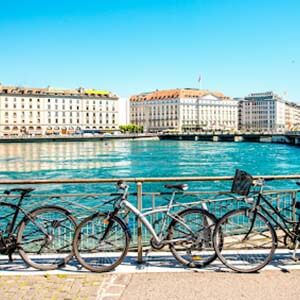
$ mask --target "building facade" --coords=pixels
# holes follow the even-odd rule
[[[95,90],[90,90],[81,88],[72,90],[62,90],[50,88],[35,88],[9,87],[0,85],[0,133],[2,136],[13,135],[25,135],[62,134],[71,134],[85,130],[112,131],[118,128],[118,97],[110,92]]]
[[[253,93],[239,101],[239,130],[246,131],[254,132],[252,131],[265,132],[283,132],[296,129],[300,124],[300,106],[294,103],[285,101],[278,95],[272,92],[265,92],[263,93]]]
[[[188,131],[226,130],[227,131],[237,130],[238,124],[238,102],[229,98],[224,96],[222,93],[196,89],[175,89],[171,90],[163,90],[135,95],[130,98],[130,122],[137,125],[143,126],[145,131],[155,132],[159,131],[168,130],[181,132]]]

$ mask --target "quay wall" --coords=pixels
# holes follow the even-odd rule
[[[122,135],[118,135],[104,136],[99,135],[93,136],[49,136],[27,137],[0,137],[0,143],[26,143],[57,142],[80,142],[96,141],[119,140],[159,140],[158,136],[155,134],[126,134]]]
[[[9,137],[0,137],[0,143],[26,143],[57,142],[72,142],[97,141],[120,140],[164,140],[193,141],[232,142],[245,142],[276,143],[296,145],[300,145],[300,135],[286,134],[215,134],[211,133],[205,134],[199,134],[195,133],[191,134],[160,134],[145,133],[141,134],[125,134],[105,136],[106,135],[84,136],[51,136]]]

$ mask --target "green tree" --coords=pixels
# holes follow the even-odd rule
[[[127,125],[120,125],[119,128],[122,133],[142,133],[143,131],[143,126],[139,126],[134,124],[129,124]]]

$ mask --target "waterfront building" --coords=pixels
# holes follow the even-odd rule
[[[300,124],[300,105],[283,100],[283,98],[272,92],[265,92],[263,93],[252,93],[239,101],[239,130],[246,131],[254,132],[252,131],[267,132],[284,132],[288,130],[295,130]]]
[[[5,136],[10,135],[25,135],[62,134],[72,134],[80,132],[83,130],[113,131],[118,129],[118,97],[110,92],[81,88],[69,90],[49,88],[28,88],[12,86],[4,86],[0,85],[0,134]]]
[[[238,124],[238,102],[226,96],[219,92],[213,92],[206,90],[185,88],[183,89],[157,90],[152,92],[135,95],[130,98],[130,122],[137,125],[143,126],[145,131],[155,132],[164,130],[181,132],[188,131],[200,131],[219,130],[232,131],[237,130]]]
[[[285,102],[286,106],[285,116],[286,130],[291,131],[299,131],[300,129],[300,104],[293,103],[291,102]]]
[[[129,104],[129,98],[123,97],[122,96],[119,100],[119,125],[126,125],[130,124],[130,117],[129,113],[130,109]]]

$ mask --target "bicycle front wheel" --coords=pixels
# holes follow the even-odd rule
[[[72,246],[72,240],[76,225],[75,219],[67,209],[54,206],[50,206],[33,210],[21,223],[18,231],[17,240],[19,254],[28,265],[40,270],[52,270],[63,266],[73,257]]]
[[[87,269],[93,272],[106,272],[111,270],[118,266],[122,262],[128,251],[130,236],[127,227],[123,221],[116,216],[108,219],[106,214],[99,213],[83,220],[78,226],[74,234],[73,247],[74,253],[79,263]]]
[[[224,215],[218,222],[215,228],[213,239],[214,247],[219,259],[221,260],[224,265],[237,272],[246,273],[256,272],[268,264],[272,258],[277,245],[277,239],[275,231],[269,222],[261,213],[257,212],[255,213],[247,208],[234,210]],[[221,231],[222,233],[222,240],[218,237]],[[220,240],[222,243],[222,247],[219,246]]]
[[[214,250],[212,239],[214,228],[217,221],[214,215],[205,210],[197,208],[190,208],[182,211],[178,213],[178,219],[170,224],[168,239],[172,241],[170,244],[170,250],[174,256],[180,263],[189,267],[196,267],[200,268],[209,264],[217,258],[217,256]]]

